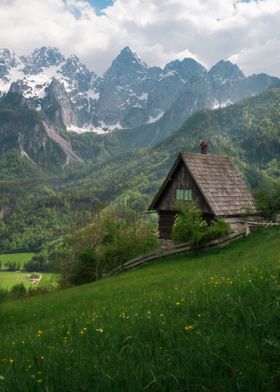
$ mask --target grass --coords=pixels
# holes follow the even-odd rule
[[[1,263],[3,268],[7,262],[13,262],[15,263],[21,267],[23,267],[25,263],[29,261],[34,255],[34,253],[14,253],[10,254],[0,254],[0,265]]]
[[[31,275],[31,272],[1,272],[0,270],[0,289],[9,289],[13,286],[20,283],[23,283],[26,288],[27,288],[33,285],[32,284],[28,279],[27,275]],[[56,274],[50,273],[39,273],[42,274],[42,278],[39,284],[39,288],[45,286],[49,284],[55,280]]]
[[[13,286],[17,284],[22,283],[26,286],[24,287],[29,287],[31,286],[31,282],[27,280],[27,273],[23,272],[0,272],[0,288],[3,289],[9,289]]]
[[[279,304],[280,228],[272,228],[257,232],[224,248],[168,258],[145,267],[91,284],[46,295],[2,304],[0,308],[0,390],[13,392],[38,391],[56,392],[61,391],[177,391],[253,391],[278,391],[280,387],[280,313]]]

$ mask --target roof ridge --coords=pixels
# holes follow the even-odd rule
[[[208,154],[209,153],[205,154],[198,153],[184,152],[182,150],[181,155],[188,155],[203,157],[212,157],[225,159],[230,160],[230,158],[229,157],[224,155]]]

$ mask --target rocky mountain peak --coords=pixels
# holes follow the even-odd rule
[[[72,124],[76,124],[75,112],[71,101],[62,83],[54,77],[49,85],[45,90],[46,94],[42,101],[42,109],[49,121],[59,129],[62,129]]]
[[[181,61],[180,60],[176,60],[172,61],[165,66],[163,70],[164,74],[175,72],[177,72],[183,80],[188,80],[194,77],[202,76],[206,74],[206,69],[199,63],[195,60],[191,58],[186,58]]]
[[[9,69],[16,66],[17,64],[17,59],[15,54],[13,50],[5,48],[1,48],[0,51],[0,78],[4,77],[7,74]]]
[[[75,81],[75,84],[78,88],[79,89],[83,91],[88,91],[91,86],[91,82],[97,78],[97,75],[93,72],[88,70],[86,66],[80,62],[79,58],[75,55],[71,55],[65,62],[62,67],[60,72],[64,76],[71,80]]]
[[[66,59],[66,63],[70,65],[71,64],[73,66],[77,66],[80,62],[79,58],[76,55],[72,54]]]
[[[91,131],[96,133],[121,128],[134,128],[160,122],[160,129],[180,127],[180,122],[192,113],[204,107],[215,108],[228,105],[272,86],[279,85],[279,79],[263,75],[257,75],[246,78],[237,66],[228,61],[220,60],[209,72],[193,58],[172,61],[163,68],[147,66],[128,46],[122,49],[106,73],[100,78],[83,64],[76,55],[71,55],[66,60],[57,48],[43,47],[26,56],[17,57],[11,49],[0,49],[0,98],[9,92],[23,95],[29,106],[56,129],[69,129],[79,133]]]
[[[213,80],[214,81],[222,83],[222,84],[228,81],[237,81],[246,77],[244,75],[243,73],[236,64],[231,63],[230,61],[221,60],[211,68],[209,72],[209,75]]]
[[[148,67],[141,58],[128,47],[125,47],[113,61],[111,66],[104,75],[105,78],[109,76],[118,77],[128,74],[142,73],[146,71]]]
[[[22,56],[21,58],[25,66],[24,71],[25,74],[37,74],[41,72],[43,68],[47,68],[51,66],[55,66],[61,64],[65,59],[64,57],[58,49],[54,47],[40,47],[42,48],[35,49],[31,55],[26,56]]]
[[[134,52],[128,46],[124,48],[123,48],[120,53],[117,57],[119,60],[126,61],[131,61],[135,64],[142,66],[147,67],[147,66],[143,60]]]
[[[15,58],[15,54],[13,50],[12,49],[4,48],[0,48],[0,57],[1,61],[7,60],[5,61]]]

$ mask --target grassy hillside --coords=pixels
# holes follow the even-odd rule
[[[91,284],[39,297],[2,304],[0,308],[0,391],[132,391],[278,391],[280,384],[279,284],[280,248],[280,227],[257,232],[244,239],[232,243],[229,247],[165,259],[145,267]]]

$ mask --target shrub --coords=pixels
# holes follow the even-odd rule
[[[9,292],[9,296],[13,298],[20,298],[25,296],[27,292],[27,291],[23,283],[19,283],[21,284],[17,284],[13,286],[12,286]]]
[[[0,288],[0,303],[4,301],[8,298],[9,293],[7,289],[4,289]]]
[[[90,282],[96,279],[98,274],[97,267],[97,261],[96,252],[94,248],[87,248],[77,255],[76,261],[73,266],[74,267],[70,276],[69,277],[69,283],[73,285],[78,285]]]
[[[277,213],[280,212],[280,182],[275,182],[275,183],[264,186],[256,191],[255,194],[257,209],[268,219],[274,219]]]
[[[223,220],[219,218],[216,219],[215,218],[209,227],[208,226],[204,237],[204,238],[209,240],[219,238],[224,236],[225,235],[230,233],[231,231],[231,229],[228,223]]]
[[[221,219],[214,219],[212,223],[208,227],[207,222],[203,220],[201,210],[193,203],[188,204],[182,204],[178,205],[180,212],[176,217],[173,228],[172,234],[172,238],[175,243],[186,242],[193,244],[197,244],[203,240],[208,240],[218,238],[230,233],[231,230],[229,225]]]
[[[172,238],[175,243],[184,242],[191,242],[192,244],[196,244],[202,240],[205,234],[207,228],[207,224],[202,218],[202,214],[200,210],[196,206],[193,202],[189,204],[181,204],[177,206],[180,208],[180,213],[176,216],[173,228],[172,234]]]

